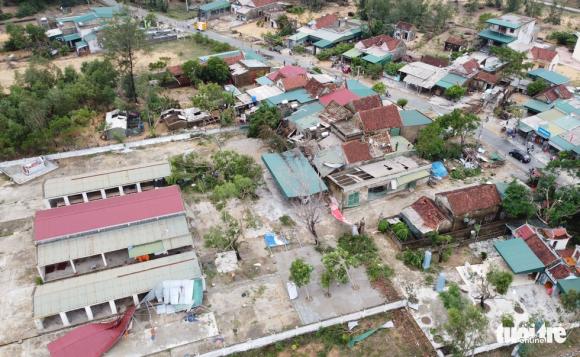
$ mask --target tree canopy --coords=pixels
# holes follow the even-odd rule
[[[533,198],[530,189],[514,180],[508,185],[502,202],[502,206],[509,218],[530,218],[536,213],[536,206],[533,201]]]
[[[451,113],[440,116],[437,120],[442,129],[448,130],[451,137],[460,137],[460,143],[463,147],[466,137],[472,134],[478,128],[480,119],[475,114],[464,112],[458,109],[454,109]]]
[[[290,269],[290,280],[294,282],[298,287],[302,287],[307,285],[310,283],[311,275],[313,271],[313,266],[307,263],[302,259],[298,258],[292,262]],[[310,297],[307,289],[307,298]]]
[[[500,61],[507,63],[503,70],[503,74],[507,76],[512,76],[520,78],[524,78],[527,74],[527,72],[534,64],[527,62],[527,56],[526,52],[519,52],[512,49],[508,47],[502,47],[494,46],[490,48],[493,55],[497,56]]]
[[[234,98],[232,94],[226,91],[219,85],[215,83],[208,83],[206,84],[200,84],[197,91],[192,99],[192,104],[196,107],[200,108],[203,110],[212,111],[220,109],[224,109],[234,104]]]
[[[258,108],[258,110],[249,116],[249,124],[248,137],[258,137],[263,127],[267,127],[272,129],[276,129],[279,124],[281,119],[281,115],[279,111],[276,107],[263,104]]]

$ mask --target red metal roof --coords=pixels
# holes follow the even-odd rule
[[[468,75],[472,74],[479,70],[480,67],[479,64],[476,59],[470,59],[470,60],[464,63],[463,66],[463,67]]]
[[[254,4],[255,8],[259,8],[273,3],[277,2],[277,0],[253,0],[252,3]]]
[[[556,85],[558,86],[551,87],[538,94],[537,94],[535,98],[540,99],[545,99],[545,101],[550,102],[556,101],[558,99],[569,99],[573,97],[573,94],[567,89],[565,85]]]
[[[413,25],[410,23],[402,21],[399,21],[396,25],[395,27],[398,29],[400,29],[406,31],[410,31],[413,29]]]
[[[567,239],[571,238],[566,229],[567,228],[561,227],[557,227],[559,228],[545,228],[541,229],[542,234],[547,238],[552,240]]]
[[[315,20],[315,27],[316,29],[320,29],[330,27],[334,25],[338,20],[338,19],[337,15],[333,14],[327,14]]]
[[[106,323],[93,323],[76,328],[54,341],[49,343],[47,347],[52,357],[76,357],[80,356],[87,357],[100,357],[113,347],[119,340],[127,330],[136,309],[136,306],[130,306],[125,312],[122,317],[114,321]]]
[[[383,129],[392,128],[402,128],[402,121],[398,110],[395,105],[389,105],[387,106],[375,108],[359,112],[359,115],[365,132],[370,132]]]
[[[368,143],[364,143],[359,141],[350,141],[342,145],[343,151],[347,160],[347,163],[353,163],[363,161],[371,160],[372,158],[369,147]]]
[[[449,61],[448,60],[443,58],[439,58],[427,55],[423,55],[421,58],[421,62],[432,65],[433,66],[441,68],[447,67],[449,65]]]
[[[557,54],[557,52],[553,50],[545,48],[535,47],[533,47],[530,51],[534,60],[538,60],[542,61],[551,62]]]
[[[237,63],[245,58],[244,54],[241,50],[240,53],[237,54],[233,56],[223,58],[224,62],[229,66],[233,65],[233,64]]]
[[[285,78],[297,76],[301,75],[306,76],[307,72],[304,68],[298,66],[288,65],[287,65],[274,72],[270,73],[267,77],[272,81],[276,81],[281,78]]]
[[[556,265],[548,270],[551,275],[556,279],[558,280],[560,279],[564,279],[572,275],[572,273],[568,267],[561,263]]]
[[[421,196],[418,200],[414,202],[411,206],[417,213],[421,217],[423,221],[426,226],[433,229],[437,229],[441,223],[447,220],[447,217],[435,203],[436,202],[425,196]]]
[[[331,93],[325,95],[319,98],[320,103],[325,106],[329,104],[333,100],[337,103],[343,106],[351,101],[359,98],[360,97],[346,88],[342,88]]]
[[[40,211],[36,212],[34,224],[34,238],[37,242],[66,236],[94,231],[105,228],[117,226],[180,213],[184,211],[184,205],[180,195],[180,191],[177,185],[153,190],[79,204]]]
[[[490,84],[495,84],[497,83],[499,79],[498,76],[487,72],[481,71],[477,73],[475,77],[476,80],[480,80]]]
[[[282,85],[285,91],[288,91],[299,88],[303,88],[307,84],[308,80],[306,76],[300,75],[296,76],[286,78],[282,78]]]
[[[453,44],[457,46],[463,46],[466,44],[466,40],[463,39],[459,37],[451,35],[452,36],[449,36],[445,42],[448,43]]]

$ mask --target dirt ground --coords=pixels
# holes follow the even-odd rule
[[[342,17],[347,17],[349,12],[352,13],[356,13],[356,7],[352,1],[348,6],[342,6],[338,4],[334,3],[328,3],[325,7],[320,10],[314,12],[309,10],[307,10],[303,13],[299,15],[297,14],[287,14],[288,17],[297,21],[299,25],[306,25],[311,21],[324,15],[338,13]]]

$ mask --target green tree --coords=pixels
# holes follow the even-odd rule
[[[453,282],[449,284],[447,291],[443,291],[439,293],[439,297],[441,300],[444,306],[447,310],[453,309],[460,310],[464,310],[469,303],[469,302],[462,294],[459,287],[456,283]]]
[[[281,115],[279,111],[276,107],[263,104],[258,108],[258,110],[249,116],[249,122],[248,137],[258,137],[263,126],[264,127],[268,127],[272,129],[276,129],[279,124],[281,119]]]
[[[450,99],[455,101],[458,100],[465,95],[466,91],[467,90],[463,87],[458,85],[453,85],[445,90],[445,96]]]
[[[185,62],[182,66],[182,70],[187,76],[193,85],[196,86],[201,82],[203,67],[199,62],[198,60],[190,60]]]
[[[463,309],[452,308],[448,310],[448,320],[443,328],[450,338],[450,342],[455,356],[470,356],[472,350],[484,341],[488,324],[487,319],[480,309],[472,305],[468,305]]]
[[[379,83],[375,83],[372,88],[375,92],[381,95],[385,94],[387,88],[385,84],[381,82],[377,82]]]
[[[512,76],[520,78],[524,78],[527,74],[527,72],[534,64],[527,62],[527,54],[524,52],[519,52],[512,49],[508,47],[503,47],[493,46],[491,49],[491,53],[496,56],[503,62],[508,63],[503,69],[503,74],[507,76]]]
[[[574,33],[570,32],[560,31],[556,31],[551,33],[548,37],[548,38],[557,42],[557,44],[566,46],[569,48],[573,48],[577,40],[577,38]]]
[[[542,4],[539,3],[533,0],[525,0],[524,3],[525,8],[524,12],[526,16],[538,18],[542,15]]]
[[[211,227],[208,233],[204,235],[204,245],[209,248],[217,248],[220,252],[234,250],[239,260],[241,260],[241,257],[239,253],[240,239],[242,231],[241,223],[232,216],[226,211],[222,211],[221,217],[223,225]]]
[[[446,260],[446,256],[448,255],[448,250],[451,249],[450,245],[453,241],[453,237],[449,235],[444,235],[435,231],[428,233],[428,237],[431,239],[432,245],[436,247],[437,254],[439,258],[438,258],[440,263]]]
[[[213,82],[219,84],[224,84],[228,82],[230,78],[230,71],[229,67],[225,61],[221,57],[214,56],[208,60],[206,65],[202,67],[201,74],[201,78],[206,82]]]
[[[536,212],[536,206],[533,202],[533,198],[530,189],[514,180],[508,185],[502,202],[502,206],[504,210],[510,218],[531,218]]]
[[[486,274],[489,281],[495,288],[498,293],[504,295],[506,294],[513,280],[512,274],[506,271],[492,270]]]
[[[560,225],[580,212],[580,188],[576,185],[572,185],[559,187],[556,182],[557,176],[553,173],[547,173],[543,174],[539,180],[536,190],[536,198],[540,203],[541,208],[538,213],[542,219],[552,226]]]
[[[463,148],[467,136],[472,135],[479,125],[479,119],[474,113],[466,113],[459,109],[455,109],[450,113],[440,116],[437,120],[441,128],[449,130],[451,136],[455,137],[459,136],[460,140],[460,144]]]
[[[338,248],[323,255],[322,262],[326,270],[331,276],[333,281],[336,281],[343,284],[350,282],[353,289],[358,288],[352,279],[349,271],[351,267],[360,265],[357,259],[351,255],[345,250],[341,248]]]
[[[506,12],[516,12],[520,9],[523,4],[523,1],[521,0],[507,0],[506,5]]]
[[[397,75],[399,70],[406,64],[402,63],[389,62],[389,63],[385,65],[385,71],[388,75],[393,76]]]
[[[280,36],[287,36],[293,34],[295,30],[293,24],[290,20],[287,15],[282,15],[278,17],[277,21],[278,27],[279,25],[278,34]]]
[[[561,23],[561,19],[563,11],[564,10],[560,0],[554,0],[549,8],[548,16],[545,19],[546,22],[556,25],[558,25]]]
[[[313,270],[313,266],[309,264],[304,262],[304,260],[300,259],[295,259],[292,263],[290,269],[290,280],[294,282],[299,288],[304,287],[306,291],[306,299],[311,300],[307,286],[310,282],[311,276]]]
[[[158,20],[156,16],[153,12],[150,12],[145,16],[144,21],[145,27],[153,27],[157,25],[157,22]]]
[[[215,83],[208,83],[206,84],[200,84],[197,91],[192,99],[192,103],[194,106],[202,109],[208,111],[222,110],[234,104],[234,98],[232,94],[226,91],[219,85]]]
[[[550,85],[544,80],[542,79],[538,79],[527,85],[527,94],[532,97],[548,88],[549,88]]]
[[[465,6],[467,11],[469,14],[473,14],[478,10],[479,6],[479,1],[477,0],[468,0]]]
[[[562,304],[566,310],[571,312],[578,311],[580,308],[580,293],[573,289],[566,293],[561,293],[560,298]]]
[[[442,130],[438,123],[435,122],[420,130],[418,136],[415,146],[416,151],[421,157],[432,161],[444,158],[445,154],[445,142],[442,135]]]
[[[404,98],[399,98],[401,99],[398,99],[396,103],[397,103],[397,105],[404,109],[404,107],[408,104],[408,100]]]
[[[137,92],[135,82],[135,64],[137,52],[147,48],[144,32],[140,27],[138,22],[129,16],[116,16],[102,31],[101,43],[106,52],[107,57],[116,63],[119,73],[124,76],[127,86],[126,91],[127,97],[131,98],[136,104],[137,100]]]

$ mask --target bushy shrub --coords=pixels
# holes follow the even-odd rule
[[[423,259],[423,252],[419,250],[415,250],[405,249],[400,255],[401,259],[405,265],[415,268],[421,268]]]
[[[287,215],[282,215],[284,216],[279,217],[279,220],[283,226],[292,227],[290,226],[295,226],[295,222],[291,217]]]
[[[403,222],[399,222],[395,224],[391,228],[397,238],[402,241],[406,241],[410,236],[410,231],[406,224]]]
[[[503,327],[515,327],[514,316],[510,314],[503,314],[501,317],[501,322]]]
[[[511,273],[504,271],[492,270],[487,274],[487,278],[489,282],[493,285],[498,293],[502,294],[506,294],[513,280],[513,277]]]
[[[382,233],[386,233],[390,227],[390,226],[389,222],[385,219],[381,219],[378,224],[378,231]]]
[[[450,283],[447,291],[440,292],[439,295],[441,299],[445,308],[448,309],[454,308],[458,310],[463,310],[467,303],[466,299],[462,295],[461,291],[456,283]]]
[[[378,259],[376,259],[367,264],[366,271],[370,281],[373,282],[383,279],[390,278],[393,274],[393,269],[387,265],[383,263]]]

